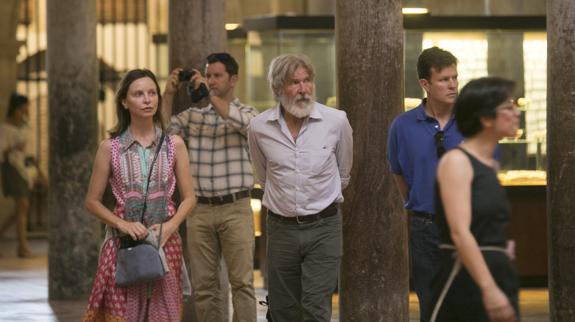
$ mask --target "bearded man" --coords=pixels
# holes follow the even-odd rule
[[[264,188],[263,204],[268,209],[267,224],[267,244],[269,305],[273,321],[279,322],[308,321],[330,321],[332,309],[332,295],[337,286],[342,240],[340,204],[343,200],[342,190],[349,184],[353,152],[352,131],[345,112],[314,102],[314,70],[309,58],[303,55],[286,54],[276,57],[270,64],[268,78],[275,100],[279,103],[251,120],[248,131],[248,141],[251,158],[259,182]]]

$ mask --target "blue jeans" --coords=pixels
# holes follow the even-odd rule
[[[431,312],[427,312],[429,306],[427,302],[430,300],[430,294],[431,280],[438,265],[439,257],[439,237],[438,228],[432,220],[411,215],[410,219],[409,250],[411,263],[413,288],[417,295],[419,301],[420,317],[420,322],[426,322],[430,319]]]

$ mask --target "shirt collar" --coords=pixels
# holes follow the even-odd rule
[[[416,107],[417,111],[417,120],[419,121],[423,121],[427,120],[428,116],[425,111],[426,101],[427,101],[426,98],[423,98],[422,101],[419,106]]]
[[[427,98],[423,98],[421,104],[415,108],[417,109],[416,117],[418,121],[424,121],[430,119],[434,119],[434,118],[426,113],[425,107],[427,102]],[[451,114],[450,119],[448,123],[451,123],[453,119],[454,121],[455,115],[454,110]]]
[[[241,106],[241,104],[239,100],[239,98],[235,97],[230,103],[230,105]],[[214,104],[209,103],[208,105],[200,109],[212,110],[216,111],[213,105]]]
[[[124,151],[129,149],[133,144],[137,142],[133,136],[128,127],[120,136],[120,141],[122,148]],[[152,142],[152,146],[156,146],[159,142],[160,136],[161,138],[162,130],[158,127],[156,125],[155,130],[155,137],[156,135],[154,142]]]

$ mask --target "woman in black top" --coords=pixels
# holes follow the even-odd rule
[[[465,139],[461,145],[445,154],[438,165],[437,178],[437,221],[440,232],[441,248],[441,262],[435,274],[432,284],[432,311],[431,321],[441,322],[446,321],[518,321],[518,279],[506,250],[505,226],[509,220],[510,208],[504,189],[500,185],[496,174],[497,162],[492,158],[499,139],[515,135],[519,124],[519,112],[511,97],[514,83],[500,78],[488,77],[471,81],[462,90],[454,106],[456,122]]]

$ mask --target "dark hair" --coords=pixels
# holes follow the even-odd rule
[[[155,76],[149,69],[135,69],[129,71],[123,78],[120,83],[120,86],[116,94],[115,99],[117,119],[117,123],[109,133],[113,138],[121,134],[128,128],[131,120],[130,114],[128,109],[124,108],[122,101],[126,99],[129,88],[133,82],[141,78],[147,77],[153,80],[154,84],[155,84],[158,97],[158,107],[156,112],[153,117],[154,123],[164,131],[164,127],[161,109],[161,91]]]
[[[495,117],[496,113],[496,108],[511,97],[515,84],[513,81],[497,77],[485,77],[470,81],[462,89],[454,105],[455,117],[458,128],[463,136],[467,138],[472,136],[482,130],[481,117]]]
[[[208,64],[212,64],[218,62],[222,63],[225,67],[226,71],[230,76],[237,75],[238,75],[239,69],[238,63],[236,61],[229,53],[222,52],[220,53],[213,53],[207,56],[206,60]]]
[[[9,105],[7,111],[7,118],[11,118],[15,115],[16,111],[23,107],[27,105],[29,101],[27,97],[17,93],[15,92],[11,94],[9,101]]]
[[[426,49],[422,51],[418,58],[417,66],[417,70],[419,79],[425,79],[430,80],[431,73],[431,69],[434,68],[439,72],[442,68],[448,67],[452,65],[457,65],[457,58],[453,54],[448,51],[441,49],[437,47],[432,47]]]

